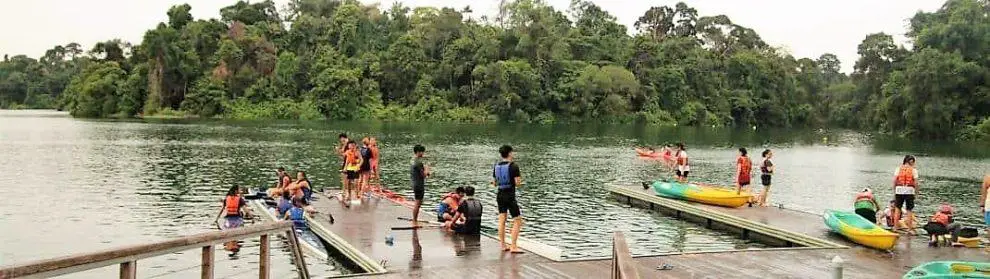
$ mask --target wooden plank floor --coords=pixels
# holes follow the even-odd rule
[[[716,278],[777,278],[829,278],[829,268],[832,257],[839,255],[848,263],[846,270],[847,278],[899,278],[912,267],[929,261],[940,260],[959,260],[983,262],[990,261],[990,251],[986,248],[955,248],[947,247],[935,248],[927,247],[926,237],[902,235],[893,251],[889,253],[863,247],[849,241],[840,235],[830,232],[825,226],[820,215],[773,207],[762,208],[754,207],[727,208],[694,203],[689,203],[703,209],[725,213],[752,221],[845,244],[852,248],[846,249],[798,250],[792,251],[749,251],[745,252],[694,254],[644,258],[637,259],[642,265],[641,274],[652,274],[646,278],[705,278],[699,275],[712,275]],[[667,271],[654,271],[661,261],[675,265],[675,269]],[[627,187],[639,191],[652,191],[633,186]],[[609,267],[607,262],[600,268]]]
[[[515,274],[528,278],[535,273],[525,265],[534,263],[549,262],[550,260],[532,253],[518,254],[502,253],[498,242],[486,236],[464,237],[446,233],[438,228],[424,228],[417,230],[391,230],[392,227],[407,227],[411,225],[410,221],[399,220],[398,217],[411,217],[410,209],[390,201],[376,198],[364,198],[362,204],[346,207],[337,199],[324,199],[313,202],[313,206],[322,212],[331,212],[335,218],[335,224],[331,225],[325,220],[316,220],[324,226],[375,261],[386,261],[384,266],[392,275],[433,277],[431,271],[444,269],[471,270],[482,273],[498,273]],[[392,245],[385,244],[385,237],[390,234],[394,236],[394,241]],[[436,217],[430,214],[420,214],[426,220]]]

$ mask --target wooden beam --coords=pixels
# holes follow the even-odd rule
[[[129,262],[124,262],[120,264],[120,269],[119,278],[122,279],[135,279],[137,278],[136,273],[136,261],[127,261]]]
[[[640,277],[636,266],[633,260],[626,241],[622,232],[615,231],[613,238],[613,263],[612,279],[639,279]]]
[[[78,254],[0,267],[0,278],[13,278],[30,276],[35,277],[51,277],[113,265],[136,261],[140,259],[163,255],[198,248],[207,245],[214,245],[222,243],[271,233],[284,231],[292,227],[291,222],[282,221],[214,232],[208,232],[169,240],[145,244],[120,247],[96,252]]]
[[[201,279],[213,279],[214,275],[214,247],[211,245],[202,247]]]
[[[294,256],[294,260],[297,267],[297,271],[299,278],[304,279],[310,279],[309,275],[308,268],[305,263],[304,257],[302,253],[301,247],[299,244],[299,240],[295,231],[296,230],[290,228],[290,229],[286,231],[286,236],[289,242],[292,251]]]
[[[260,248],[259,271],[259,279],[270,279],[270,257],[269,234],[262,234],[260,240]]]

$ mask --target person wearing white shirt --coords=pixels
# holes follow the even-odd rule
[[[686,183],[688,175],[690,171],[690,167],[688,163],[688,157],[684,143],[678,143],[677,146],[678,147],[676,155],[676,169],[675,173],[678,181],[682,183]]]
[[[893,215],[895,230],[900,226],[900,222],[901,217],[905,217],[906,229],[911,229],[917,227],[914,223],[914,215],[913,211],[915,204],[915,196],[919,193],[918,188],[918,172],[915,167],[916,161],[915,157],[911,155],[906,155],[901,165],[896,169],[894,178],[895,208]]]

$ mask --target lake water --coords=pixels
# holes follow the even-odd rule
[[[738,146],[750,148],[755,163],[762,148],[773,148],[777,167],[771,201],[795,209],[816,213],[828,208],[850,209],[853,194],[866,186],[875,189],[882,204],[892,197],[890,181],[904,154],[916,154],[922,182],[922,193],[917,200],[920,213],[927,216],[939,202],[949,202],[958,206],[962,223],[979,223],[978,195],[981,176],[990,169],[990,147],[975,145],[918,142],[874,137],[843,130],[733,130],[701,128],[658,128],[620,125],[576,124],[547,126],[523,125],[351,122],[242,122],[211,120],[172,120],[122,121],[74,119],[63,113],[47,111],[0,111],[0,183],[5,202],[0,204],[0,265],[211,231],[221,196],[231,184],[256,186],[274,183],[274,167],[307,171],[316,188],[339,187],[338,158],[332,151],[338,133],[378,137],[382,152],[382,176],[385,186],[410,195],[408,170],[413,144],[424,144],[435,175],[428,181],[426,206],[432,209],[440,195],[457,186],[475,186],[485,206],[485,226],[495,227],[494,192],[489,184],[492,164],[498,160],[497,147],[512,144],[526,184],[518,193],[525,220],[523,236],[563,249],[565,258],[609,257],[611,230],[626,231],[634,254],[708,250],[762,248],[758,244],[610,201],[606,185],[633,185],[668,175],[657,163],[636,158],[632,146],[686,141],[692,164],[692,180],[730,185]],[[141,278],[188,278],[198,274],[198,250],[139,261]],[[238,258],[217,255],[217,277],[254,277],[258,251],[255,241],[248,241]],[[289,254],[277,240],[273,264],[276,278],[294,276]],[[319,275],[340,274],[335,264],[310,262],[310,272]],[[101,278],[115,274],[114,267],[68,276],[74,278]]]

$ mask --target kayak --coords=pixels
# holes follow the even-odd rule
[[[852,212],[848,212],[831,210],[826,210],[823,217],[825,223],[831,230],[844,236],[854,242],[872,248],[883,250],[889,250],[893,248],[897,240],[899,235],[886,230],[859,215]]]
[[[933,261],[918,266],[912,269],[902,277],[905,279],[924,279],[947,278],[990,278],[990,263],[986,262],[939,261]]]
[[[737,194],[735,189],[731,189],[707,185],[701,185],[693,183],[686,184],[672,181],[658,180],[653,183],[652,187],[658,195],[663,197],[690,201],[695,202],[732,208],[739,207],[748,203],[754,197],[748,192],[744,192]]]
[[[635,150],[638,156],[642,158],[658,159],[662,159],[666,161],[671,161],[673,160],[673,156],[668,154],[663,154],[662,152],[656,151],[651,151],[646,149],[636,148]]]

